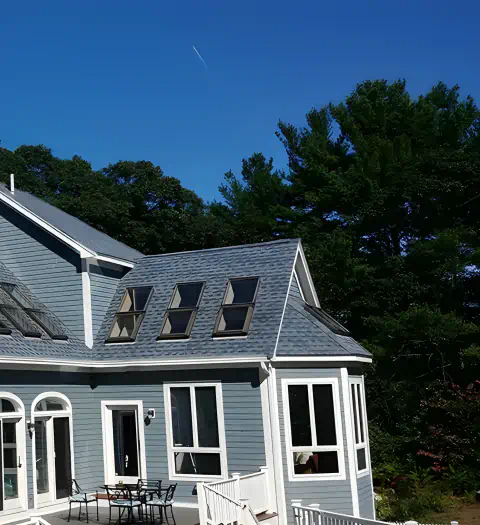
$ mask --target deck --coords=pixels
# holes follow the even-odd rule
[[[170,511],[168,511],[169,517],[168,521],[164,520],[164,525],[195,525],[199,523],[199,518],[198,509],[181,507],[174,507],[173,512],[174,512],[175,522],[170,518]],[[89,505],[89,524],[98,525],[109,525],[109,512],[108,508],[103,506],[99,508],[99,520],[96,519],[96,510],[94,505]],[[56,513],[43,515],[42,518],[51,525],[67,525],[68,510],[64,510]],[[86,516],[82,509],[82,514],[80,520],[78,518],[78,505],[72,508],[72,516],[70,522],[71,525],[81,525],[86,524]],[[118,510],[112,513],[112,525],[114,525],[118,517]],[[160,525],[158,518],[155,521],[155,525]],[[121,523],[126,525],[126,521],[124,518]],[[145,520],[143,523],[147,523]]]

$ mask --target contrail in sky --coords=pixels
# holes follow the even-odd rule
[[[204,65],[206,69],[207,68],[208,69],[207,65],[205,61],[202,57],[199,52],[194,45],[192,46],[197,55],[200,59]]]

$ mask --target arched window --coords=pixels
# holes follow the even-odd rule
[[[6,392],[0,392],[0,417],[8,415],[13,415],[16,411],[20,415],[24,415],[24,406],[22,402],[18,397],[13,394]]]
[[[38,416],[45,415],[44,412],[59,412],[61,411],[71,413],[71,403],[65,395],[55,392],[47,392],[37,396],[32,404],[32,418],[34,419],[36,415]]]

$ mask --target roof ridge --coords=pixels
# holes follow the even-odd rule
[[[194,250],[183,251],[160,254],[145,255],[141,260],[147,259],[164,257],[196,253],[201,253],[224,250],[243,249],[276,244],[292,244],[301,242],[299,238],[290,238],[286,239],[281,239],[256,243],[239,245],[227,246]]]

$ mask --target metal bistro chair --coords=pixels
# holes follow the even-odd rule
[[[143,512],[141,500],[133,496],[131,488],[124,486],[117,486],[113,487],[108,485],[104,487],[107,493],[109,508],[109,525],[112,521],[112,509],[118,508],[118,519],[115,523],[119,524],[124,514],[125,510],[127,510],[127,523],[134,521],[134,516],[133,512],[136,507],[138,511],[139,520],[141,521]]]
[[[152,501],[154,497],[161,493],[161,480],[156,480],[138,479],[137,490],[138,498],[145,506],[148,501]]]
[[[70,494],[68,499],[69,501],[69,512],[67,521],[69,522],[71,518],[72,504],[77,502],[79,505],[79,514],[78,519],[80,520],[82,504],[85,504],[86,510],[87,523],[89,523],[88,504],[91,503],[96,502],[97,517],[97,521],[99,520],[98,501],[98,491],[94,494],[83,491],[75,479],[70,480]]]
[[[161,523],[164,514],[168,523],[167,511],[168,506],[170,508],[173,521],[174,525],[176,525],[175,517],[173,513],[174,495],[177,485],[178,484],[172,484],[167,488],[160,491],[158,495],[159,497],[146,502],[147,509],[150,508],[150,517],[153,524],[155,517],[155,507],[159,507],[160,517],[160,521]]]

